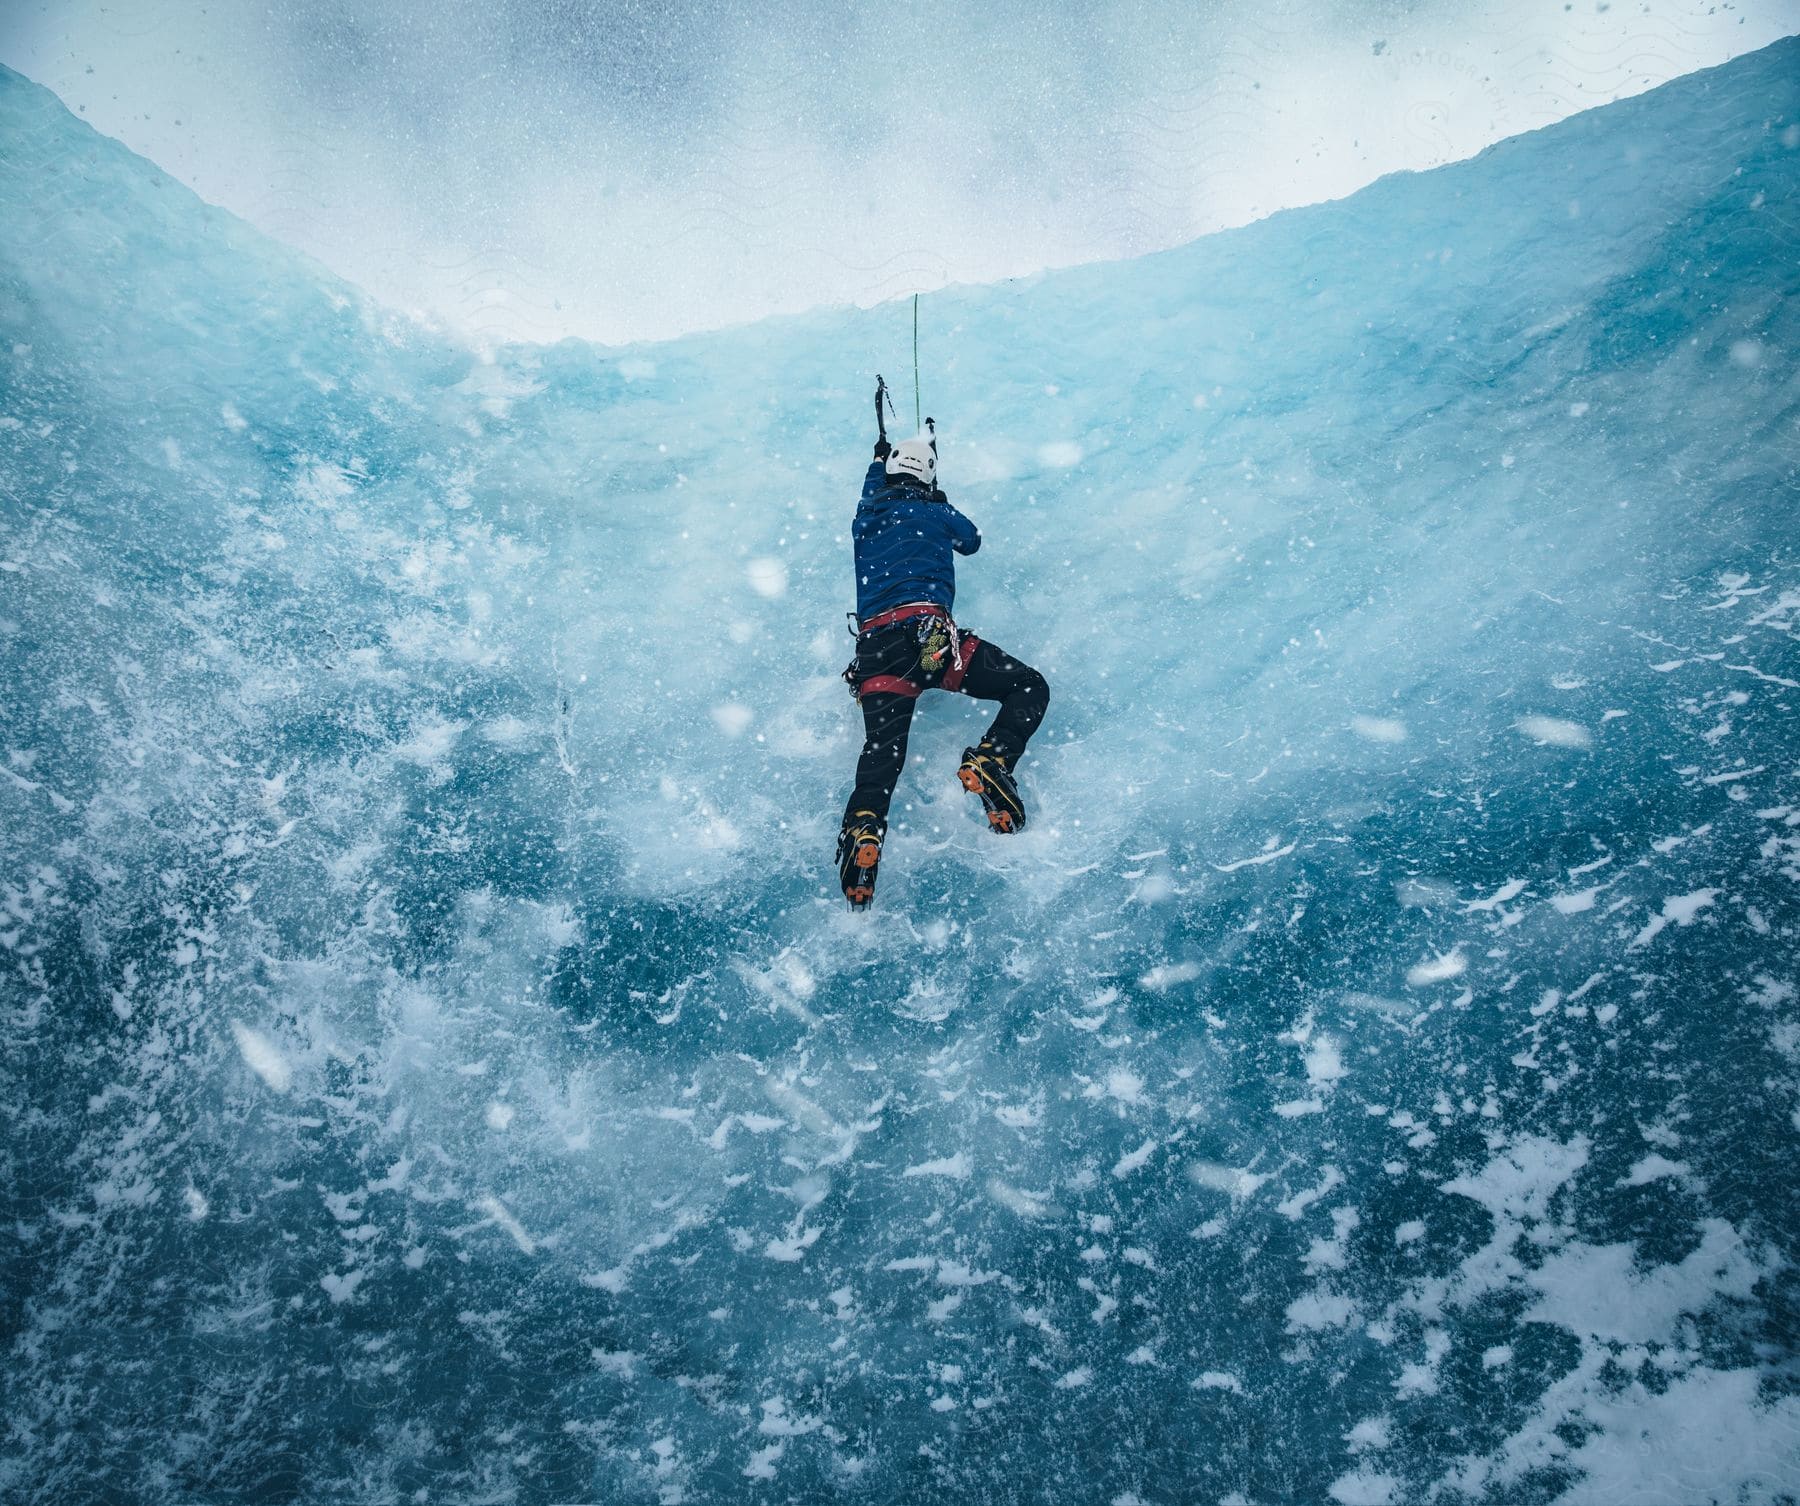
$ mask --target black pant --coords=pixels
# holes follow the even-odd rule
[[[920,692],[939,687],[1002,704],[985,737],[1012,769],[1044,717],[1049,699],[1049,685],[1039,672],[971,634],[963,633],[963,670],[958,674],[952,653],[931,669],[920,658],[931,619],[910,619],[860,635],[849,678],[862,689],[860,701],[865,723],[865,738],[858,764],[855,788],[846,807],[846,819],[866,810],[885,822],[891,799],[904,765],[911,721]],[[905,688],[877,688],[899,682]]]

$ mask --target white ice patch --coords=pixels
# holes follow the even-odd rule
[[[1362,1224],[1360,1215],[1354,1208],[1341,1206],[1331,1209],[1333,1232],[1330,1238],[1314,1238],[1302,1263],[1310,1275],[1329,1270],[1342,1270],[1347,1267],[1350,1235]]]
[[[439,766],[452,752],[468,724],[459,720],[451,720],[434,715],[415,723],[411,737],[395,745],[393,751],[396,758],[427,767]]]
[[[1722,891],[1715,888],[1707,888],[1665,900],[1660,913],[1652,918],[1629,944],[1626,950],[1633,950],[1646,945],[1672,923],[1680,927],[1691,925],[1699,913],[1713,903]]]
[[[726,702],[713,707],[710,714],[713,721],[725,735],[736,738],[746,732],[754,720],[754,712],[750,707],[734,702]]]
[[[1321,1087],[1335,1084],[1347,1074],[1339,1047],[1331,1036],[1320,1032],[1312,1041],[1305,1052],[1303,1064],[1309,1083]]]
[[[543,941],[554,951],[580,942],[584,932],[582,920],[575,910],[565,903],[545,903],[538,908],[537,916]]]
[[[1338,1043],[1330,1035],[1316,1031],[1313,1013],[1309,1012],[1279,1038],[1302,1048],[1302,1064],[1313,1096],[1277,1103],[1272,1110],[1279,1117],[1293,1119],[1323,1112],[1326,1100],[1336,1083],[1347,1074]]]
[[[1042,1123],[1045,1103],[1041,1094],[1022,1104],[999,1104],[994,1110],[995,1117],[1008,1128],[1023,1129],[1033,1128]]]
[[[1690,1172],[1687,1163],[1671,1161],[1657,1153],[1650,1153],[1634,1163],[1626,1177],[1622,1178],[1616,1185],[1623,1186],[1641,1186],[1662,1179],[1685,1179]]]
[[[1469,913],[1495,912],[1504,904],[1518,897],[1528,886],[1528,879],[1509,879],[1489,896],[1480,900],[1466,902],[1462,908]]]
[[[1444,1306],[1462,1306],[1523,1277],[1523,1267],[1513,1251],[1530,1226],[1540,1224],[1548,1217],[1550,1200],[1588,1164],[1590,1143],[1582,1136],[1563,1142],[1544,1136],[1526,1135],[1495,1155],[1481,1170],[1440,1184],[1440,1192],[1469,1198],[1485,1207],[1493,1220],[1493,1232],[1485,1245],[1464,1259],[1450,1276],[1426,1281],[1413,1303],[1424,1313],[1435,1316]]]
[[[620,1265],[603,1271],[583,1274],[578,1277],[582,1285],[616,1295],[624,1292],[628,1284],[629,1271],[627,1266]]]
[[[1283,846],[1276,846],[1280,838],[1272,837],[1267,840],[1262,851],[1255,855],[1234,860],[1224,864],[1211,865],[1220,873],[1230,873],[1249,867],[1265,865],[1293,853],[1297,845],[1297,841]]]
[[[474,399],[482,412],[495,419],[509,418],[513,404],[522,399],[537,395],[544,390],[544,385],[518,369],[485,359],[473,366],[466,377],[452,389]]]
[[[1285,1313],[1287,1333],[1299,1333],[1345,1327],[1356,1318],[1356,1307],[1350,1297],[1322,1288],[1303,1294],[1288,1304]]]
[[[1396,901],[1404,907],[1429,909],[1445,907],[1455,902],[1457,897],[1455,888],[1441,879],[1414,877],[1397,881],[1394,886]]]
[[[1485,1207],[1499,1224],[1542,1220],[1547,1216],[1550,1199],[1588,1163],[1589,1142],[1580,1135],[1565,1143],[1544,1136],[1526,1135],[1489,1161],[1479,1172],[1463,1175],[1441,1184],[1441,1191],[1470,1198]]]
[[[1638,1345],[1665,1342],[1684,1313],[1702,1310],[1720,1297],[1746,1299],[1767,1271],[1752,1258],[1732,1226],[1720,1218],[1703,1219],[1701,1244],[1678,1263],[1640,1267],[1635,1245],[1626,1242],[1604,1245],[1573,1244],[1553,1252],[1526,1280],[1540,1295],[1526,1315],[1526,1321],[1558,1325],[1583,1338],[1614,1344]]]
[[[757,1430],[765,1436],[784,1437],[804,1436],[817,1431],[824,1426],[824,1419],[818,1416],[790,1413],[784,1398],[778,1396],[761,1402],[762,1417]]]
[[[485,722],[480,729],[482,737],[493,745],[504,748],[517,748],[529,741],[536,731],[532,724],[514,715],[504,714]]]
[[[1132,895],[1139,904],[1152,905],[1164,903],[1176,895],[1178,891],[1171,875],[1159,869],[1146,875],[1138,884]]]
[[[939,1023],[948,1018],[958,1005],[961,996],[949,989],[936,977],[914,977],[904,997],[893,1005],[893,1012],[903,1018],[922,1023]]]
[[[1188,1175],[1197,1185],[1226,1194],[1235,1201],[1246,1200],[1271,1178],[1273,1173],[1255,1174],[1248,1168],[1237,1168],[1203,1160],[1190,1163],[1187,1169]]]
[[[748,562],[745,568],[745,576],[752,589],[758,594],[766,598],[773,599],[783,596],[788,589],[788,571],[783,561],[770,557],[759,557]]]
[[[1676,1378],[1660,1393],[1635,1380],[1617,1393],[1589,1395],[1581,1409],[1584,1439],[1556,1463],[1582,1474],[1559,1499],[1559,1506],[1666,1506],[1705,1502],[1776,1502],[1790,1499],[1796,1476],[1795,1442],[1800,1435],[1800,1396],[1765,1393],[1763,1373],[1755,1369],[1723,1371],[1700,1367]]]
[[[1139,979],[1140,986],[1154,992],[1165,992],[1179,985],[1193,980],[1199,976],[1201,969],[1197,962],[1188,961],[1174,964],[1160,964],[1148,970]]]
[[[1408,970],[1405,980],[1409,987],[1422,987],[1456,978],[1467,970],[1467,961],[1459,946],[1448,953],[1421,961]]]
[[[771,1009],[788,1012],[810,1025],[818,1022],[806,1003],[816,992],[817,982],[812,969],[798,951],[790,947],[778,954],[766,968],[757,968],[740,958],[733,961],[733,967],[757,992],[769,1001]],[[775,1096],[777,1087],[772,1081],[765,1089]]]
[[[993,1200],[1019,1217],[1036,1220],[1049,1216],[1054,1211],[1045,1197],[1015,1187],[996,1177],[989,1180],[987,1184],[988,1194]]]
[[[354,488],[349,477],[341,467],[327,462],[309,464],[298,476],[292,486],[297,499],[314,507],[328,508],[353,496]]]
[[[1109,1070],[1104,1078],[1089,1085],[1082,1096],[1091,1099],[1106,1097],[1122,1104],[1136,1105],[1144,1102],[1145,1080],[1138,1074],[1127,1066],[1115,1066]]]
[[[1329,1498],[1340,1506],[1392,1506],[1401,1482],[1394,1476],[1371,1470],[1359,1469],[1339,1477],[1328,1489]]]
[[[1405,1023],[1418,1014],[1420,1006],[1414,1001],[1354,991],[1341,995],[1341,1002],[1346,1008],[1371,1015],[1395,1023]]]
[[[773,1480],[776,1475],[775,1465],[784,1453],[786,1445],[784,1441],[779,1441],[764,1448],[755,1451],[742,1471],[744,1477],[755,1480]]]
[[[959,1180],[968,1178],[972,1170],[971,1157],[965,1152],[958,1152],[950,1156],[924,1162],[906,1167],[903,1173],[904,1177],[942,1177]]]
[[[1155,1138],[1145,1139],[1136,1149],[1120,1157],[1113,1168],[1112,1173],[1115,1179],[1123,1179],[1145,1166],[1159,1144]]]
[[[1290,1220],[1298,1220],[1308,1208],[1344,1183],[1344,1174],[1336,1166],[1327,1165],[1323,1170],[1321,1180],[1314,1186],[1294,1194],[1277,1205],[1277,1211]]]
[[[527,1255],[535,1255],[537,1246],[535,1242],[501,1201],[491,1194],[486,1194],[475,1200],[473,1207],[486,1214],[491,1221],[511,1237],[522,1252]]]
[[[357,1289],[365,1278],[366,1272],[360,1269],[340,1274],[328,1274],[320,1278],[320,1284],[334,1305],[344,1303],[352,1299]]]
[[[244,1061],[268,1087],[277,1092],[286,1093],[291,1085],[292,1077],[291,1067],[281,1052],[267,1036],[235,1019],[231,1027],[239,1051]]]
[[[822,1232],[819,1227],[801,1229],[782,1239],[771,1239],[765,1247],[764,1253],[767,1258],[786,1263],[796,1262],[803,1258],[804,1252],[816,1242]]]
[[[1396,719],[1377,718],[1364,715],[1357,715],[1352,718],[1350,725],[1355,734],[1369,741],[1392,744],[1405,741],[1408,735],[1405,723]]]
[[[1041,446],[1038,451],[1038,460],[1043,467],[1050,469],[1066,469],[1079,465],[1085,453],[1080,445],[1071,441],[1054,441]]]
[[[1540,744],[1577,749],[1586,749],[1592,745],[1592,736],[1585,727],[1573,721],[1541,715],[1530,715],[1517,720],[1514,724],[1516,730]]]

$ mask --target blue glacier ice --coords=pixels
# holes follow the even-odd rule
[[[469,349],[372,303],[85,127],[44,90],[0,70],[0,1215],[0,1497],[77,1502],[1768,1502],[1800,1495],[1800,735],[1800,41],[1793,40],[1442,168],[1148,258],[931,296],[921,310],[925,404],[943,429],[942,481],[988,541],[962,568],[958,617],[1049,675],[1052,712],[1023,767],[1031,830],[990,838],[953,775],[982,707],[940,695],[923,704],[875,910],[846,914],[829,863],[858,733],[843,683],[849,518],[867,452],[872,374],[906,366],[910,310],[828,311],[650,346]]]

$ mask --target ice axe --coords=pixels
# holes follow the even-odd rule
[[[888,414],[896,416],[890,393],[882,376],[878,373],[875,397],[875,409],[877,420],[879,437],[885,444],[886,438],[883,405],[885,399]]]

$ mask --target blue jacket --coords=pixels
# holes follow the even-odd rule
[[[981,544],[978,528],[937,492],[910,478],[888,477],[881,459],[870,465],[852,527],[857,585],[857,616],[864,621],[893,607],[914,602],[933,602],[951,611],[955,591],[953,552],[972,556]]]

